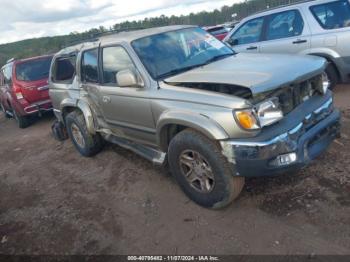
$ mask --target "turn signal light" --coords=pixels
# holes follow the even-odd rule
[[[250,111],[237,111],[236,113],[236,117],[237,121],[240,125],[242,127],[245,129],[249,129],[251,130],[258,129],[259,127],[257,123],[257,120],[253,113]]]

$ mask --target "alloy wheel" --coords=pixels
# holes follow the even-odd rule
[[[74,140],[79,147],[84,148],[85,146],[85,141],[83,136],[78,126],[74,123],[72,123],[71,128],[71,130],[73,137]]]
[[[211,167],[208,162],[199,152],[192,150],[186,150],[181,153],[179,158],[180,166],[181,171],[185,178],[192,188],[201,193],[210,193],[213,189],[215,185],[215,180],[213,172]]]

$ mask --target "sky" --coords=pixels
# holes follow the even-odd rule
[[[0,44],[36,37],[50,36],[67,34],[74,31],[81,32],[101,25],[107,27],[128,20],[138,20],[147,17],[154,17],[162,15],[185,15],[192,12],[209,11],[220,8],[225,5],[232,5],[243,0],[135,0],[0,0]]]

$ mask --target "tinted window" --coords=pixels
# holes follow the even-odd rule
[[[98,83],[98,49],[92,49],[94,50],[85,51],[83,55],[82,64],[82,80],[86,82]]]
[[[275,14],[270,16],[267,28],[267,34],[266,36],[267,40],[271,40],[290,37],[301,35],[303,30],[304,24],[303,20],[299,12],[294,10],[284,12]]]
[[[247,22],[236,31],[231,38],[237,42],[235,43],[239,45],[243,44],[247,44],[257,42],[260,40],[260,36],[261,36],[264,18],[257,18]]]
[[[71,82],[73,79],[75,75],[75,69],[76,57],[75,55],[70,57],[59,58],[55,61],[54,72],[54,81],[64,81]]]
[[[325,29],[334,29],[348,27],[350,26],[350,6],[348,1],[337,1],[310,7],[311,11],[321,26]]]
[[[43,79],[48,78],[52,57],[47,58],[34,60],[33,60],[17,64],[16,67],[16,76],[17,80],[24,81],[35,81]]]
[[[112,83],[116,83],[116,75],[119,71],[132,68],[134,67],[133,63],[127,52],[126,52],[124,48],[120,47],[108,47],[103,49],[103,71],[104,83],[110,84]]]

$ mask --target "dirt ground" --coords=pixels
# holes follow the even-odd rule
[[[248,180],[241,197],[226,210],[214,211],[201,208],[187,199],[171,177],[137,155],[113,145],[108,145],[102,153],[91,159],[81,158],[69,140],[62,143],[55,141],[51,135],[50,127],[53,120],[52,116],[45,117],[27,129],[21,130],[16,127],[14,120],[7,120],[0,111],[0,254],[198,254],[350,254],[350,86],[341,86],[336,89],[336,103],[343,113],[342,138],[337,140],[328,151],[310,166],[296,175]]]

